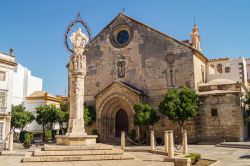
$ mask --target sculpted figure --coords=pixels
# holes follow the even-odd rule
[[[79,29],[71,35],[70,40],[72,44],[73,48],[75,54],[82,54],[84,51],[84,49],[89,40],[89,39],[81,30],[81,28],[77,28]]]

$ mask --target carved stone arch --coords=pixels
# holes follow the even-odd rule
[[[128,125],[128,129],[132,129],[134,127],[133,124],[133,118],[134,112],[133,108],[134,104],[140,101],[140,97],[141,93],[138,91],[122,83],[118,82],[114,82],[102,90],[96,97],[97,122],[97,126],[98,132],[102,141],[112,140],[112,137],[115,137],[116,129],[116,117],[119,111],[120,110],[124,110],[128,118],[127,119]]]
[[[100,112],[100,123],[101,121],[100,128],[101,130],[100,135],[103,140],[107,140],[115,136],[115,122],[116,116],[119,110],[123,109],[127,114],[129,121],[128,119],[128,124],[129,124],[128,128],[133,128],[133,113],[134,115],[133,105],[134,103],[128,98],[121,94],[112,94],[114,95],[110,95],[101,105],[102,105],[99,114]]]

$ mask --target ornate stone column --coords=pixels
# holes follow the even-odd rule
[[[65,136],[57,136],[57,144],[76,145],[82,145],[95,144],[97,136],[95,135],[87,135],[85,131],[83,114],[84,112],[84,81],[86,74],[86,56],[84,52],[85,47],[89,40],[87,36],[82,32],[80,28],[75,32],[71,34],[70,40],[72,44],[73,48],[73,55],[71,55],[68,69],[69,73],[68,75],[69,77],[68,81],[69,87],[69,95],[70,111],[70,115],[68,123],[68,128],[67,132]]]

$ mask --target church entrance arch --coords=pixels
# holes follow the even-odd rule
[[[115,81],[101,91],[96,95],[96,110],[97,110],[96,114],[97,118],[96,123],[100,141],[105,142],[112,142],[112,140],[116,140],[116,138],[121,136],[121,131],[127,132],[134,128],[133,121],[134,110],[133,109],[134,104],[140,101],[141,97],[141,93],[129,86],[117,81]]]
[[[128,130],[128,116],[126,112],[127,111],[125,111],[122,109],[120,109],[116,114],[115,129],[115,135],[116,137],[120,137],[121,135],[121,131],[125,131],[127,134]]]
[[[101,113],[101,123],[100,134],[103,140],[105,141],[111,139],[115,137],[120,137],[121,133],[123,130],[127,132],[131,129],[133,125],[133,120],[132,122],[133,117],[132,106],[124,99],[120,97],[114,97],[110,99],[109,99],[107,103],[104,106]]]

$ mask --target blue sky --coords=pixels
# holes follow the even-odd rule
[[[15,50],[14,53],[18,62],[27,67],[31,70],[33,75],[43,78],[44,84],[44,89],[54,94],[64,94],[67,87],[67,74],[66,65],[69,59],[69,53],[67,52],[63,43],[64,32],[66,27],[76,16],[79,11],[90,27],[94,36],[99,32],[124,8],[126,14],[167,34],[177,39],[182,40],[189,39],[194,17],[196,18],[196,22],[199,27],[202,41],[201,46],[203,52],[208,58],[225,57],[250,57],[250,0],[209,0],[205,1],[195,0],[135,0],[90,0],[86,1],[82,0],[44,0],[40,1],[36,0],[0,0],[0,51],[7,52],[12,46]]]

